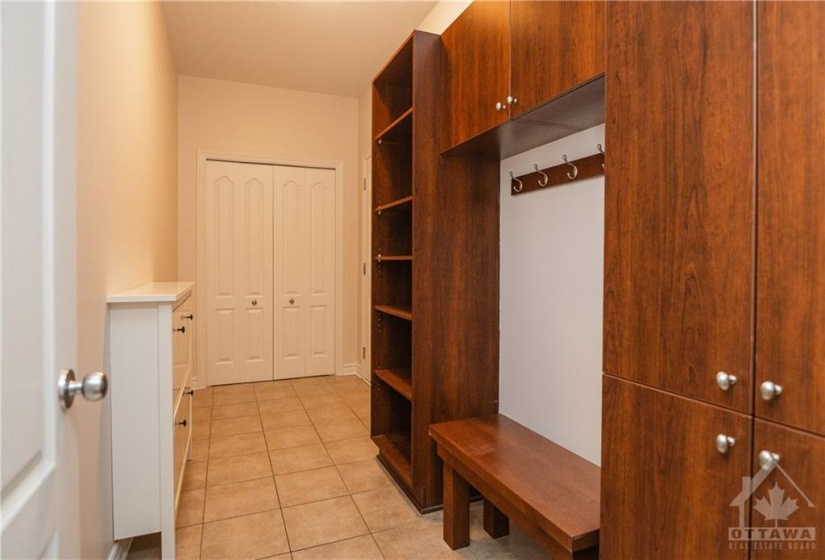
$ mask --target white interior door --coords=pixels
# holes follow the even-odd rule
[[[273,308],[272,287],[273,223],[273,166],[208,160],[206,168],[206,269],[207,273],[206,292],[208,311],[206,327],[207,351],[207,378],[210,385],[268,380],[273,378]]]
[[[2,268],[0,392],[2,396],[2,479],[0,558],[76,558],[80,556],[77,440],[71,423],[72,411],[62,412],[57,399],[57,381],[61,369],[73,367],[76,357],[75,210],[75,119],[77,5],[48,3],[2,3],[2,170]],[[78,403],[74,406],[101,406],[97,403]]]
[[[275,166],[274,171],[275,198],[274,289],[276,301],[275,326],[275,378],[280,379],[335,374],[335,322],[336,304],[335,281],[335,214],[336,170],[280,166]]]

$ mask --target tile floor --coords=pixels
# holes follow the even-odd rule
[[[369,386],[353,375],[213,387],[194,393],[193,457],[187,466],[177,517],[176,549],[178,559],[254,559],[271,558],[300,560],[423,559],[458,558],[474,560],[547,558],[546,554],[514,526],[509,537],[493,540],[483,531],[481,503],[471,505],[471,547],[452,552],[442,540],[442,512],[419,515],[375,457],[378,451],[369,438]],[[160,558],[158,535],[134,539],[128,558],[132,560]]]

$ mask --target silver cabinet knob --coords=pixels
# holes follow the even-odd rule
[[[295,301],[294,298],[290,298],[289,302],[290,304],[294,304]]]
[[[760,393],[763,400],[768,401],[772,400],[777,397],[781,394],[783,390],[782,386],[774,383],[770,381],[764,381],[760,386]]]
[[[737,382],[737,377],[722,371],[717,373],[716,378],[717,385],[724,391],[730,390],[728,389]]]
[[[106,374],[102,372],[95,372],[87,374],[82,381],[76,381],[75,372],[71,369],[66,369],[62,371],[58,381],[58,387],[59,399],[62,409],[67,410],[72,407],[76,395],[81,394],[83,398],[89,401],[95,401],[100,400],[106,396],[108,388],[108,380]]]
[[[252,306],[256,306],[257,304],[257,300],[252,299],[254,300],[251,301]]]
[[[771,452],[767,450],[762,450],[758,455],[758,461],[761,469],[766,470],[772,470],[778,463],[780,459],[780,455],[776,453]]]
[[[500,112],[506,109],[506,105],[500,102],[497,102],[496,105],[496,109],[499,113]]]
[[[735,438],[722,434],[718,434],[716,438],[715,442],[717,450],[722,454],[726,454],[729,450],[729,449],[735,445]]]
[[[507,99],[507,103],[511,105],[515,105],[518,102],[516,98],[512,96],[508,96]]]

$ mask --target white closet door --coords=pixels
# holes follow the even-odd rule
[[[275,268],[274,277],[276,300],[275,333],[275,379],[334,374],[335,260],[335,170],[275,166]]]
[[[273,198],[273,170],[272,166],[214,161],[208,161],[207,165],[206,288],[209,314],[207,318],[207,378],[210,385],[268,380],[273,378],[272,283],[273,225],[272,220]]]

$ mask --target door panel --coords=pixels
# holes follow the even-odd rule
[[[759,226],[758,230],[756,415],[825,435],[825,273],[825,159],[821,153],[825,141],[825,74],[825,2],[758,2],[758,128]],[[767,380],[783,386],[782,394],[769,402],[759,398],[758,386]]]
[[[511,4],[511,85],[510,92],[518,101],[510,107],[511,116],[515,117],[591,78],[603,73],[605,69],[605,1],[550,1],[514,0]]]
[[[207,223],[206,292],[209,314],[207,318],[207,380],[212,385],[272,379],[273,364],[272,351],[272,232],[273,178],[271,166],[215,161],[208,161],[207,166],[207,214],[210,218]]]
[[[754,217],[753,46],[754,6],[747,2],[608,2],[606,135],[607,153],[604,325],[604,372],[742,411],[751,411],[752,388],[754,277]],[[738,376],[738,382],[726,392],[714,380],[720,370]]]
[[[659,560],[665,558],[746,559],[749,552],[729,546],[728,528],[738,526],[738,511],[729,505],[741,489],[741,478],[751,473],[751,417],[605,375],[603,379],[602,480],[600,552],[603,559]],[[725,455],[716,450],[715,441],[718,434],[734,437],[736,441]]]

